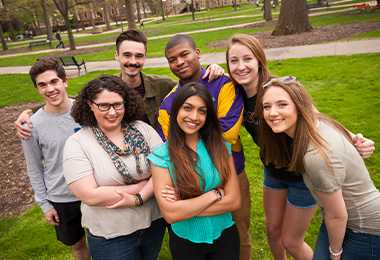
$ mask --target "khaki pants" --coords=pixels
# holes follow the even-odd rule
[[[252,244],[249,230],[250,224],[251,203],[251,199],[249,187],[249,182],[245,170],[238,175],[241,194],[241,208],[238,210],[232,212],[232,216],[238,229],[240,238],[240,260],[250,260],[252,256]]]

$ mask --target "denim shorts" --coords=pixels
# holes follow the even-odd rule
[[[278,179],[274,177],[267,171],[266,167],[264,167],[264,176],[263,187],[274,190],[288,190],[287,198],[287,202],[291,205],[297,208],[307,209],[317,205],[316,201],[312,196],[310,192],[303,181],[289,181]]]
[[[380,259],[380,236],[373,235],[365,233],[361,233],[354,231],[350,228],[346,228],[346,231],[342,246],[343,248],[342,260],[371,260]],[[314,253],[313,260],[330,260],[328,232],[327,231],[324,220],[323,220],[319,231],[317,241],[315,247]]]

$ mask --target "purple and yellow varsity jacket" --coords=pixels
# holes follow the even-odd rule
[[[236,171],[238,175],[245,169],[245,160],[242,143],[239,137],[239,133],[241,125],[243,112],[243,100],[242,95],[238,87],[235,87],[230,79],[227,75],[225,75],[209,83],[208,78],[204,79],[201,78],[200,83],[204,85],[209,91],[212,97],[214,104],[220,123],[223,136],[226,142],[231,143],[232,147],[232,154]],[[158,120],[158,132],[164,142],[165,141],[168,133],[171,107],[175,96],[177,92],[182,86],[180,81],[177,86],[167,95],[160,106]],[[206,70],[202,67],[202,77],[205,74]]]

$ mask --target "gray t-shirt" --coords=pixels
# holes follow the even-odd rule
[[[376,235],[380,235],[380,194],[378,189],[374,186],[364,162],[360,155],[352,144],[333,127],[325,122],[321,121],[317,129],[319,133],[330,145],[332,152],[326,151],[333,168],[334,172],[333,174],[322,156],[311,151],[306,153],[304,160],[306,174],[304,174],[304,179],[305,183],[311,192],[321,209],[320,217],[324,217],[324,212],[323,205],[317,196],[316,191],[323,193],[331,193],[341,188],[348,215],[347,227],[353,229],[354,231]],[[312,149],[311,144],[307,149]]]
[[[32,135],[28,140],[21,140],[26,160],[28,174],[35,193],[35,198],[36,202],[41,208],[44,213],[54,208],[49,201],[61,203],[68,202],[79,201],[72,193],[68,187],[64,178],[62,164],[63,152],[66,140],[74,133],[74,129],[79,126],[70,115],[73,102],[71,99],[71,107],[66,111],[59,114],[53,114],[45,112],[44,109],[40,109],[30,118],[33,124]],[[29,128],[25,123],[25,127]]]
[[[98,186],[108,186],[125,185],[122,177],[114,165],[109,155],[99,144],[90,127],[85,127],[76,133],[68,139],[64,151],[63,165],[65,178],[68,184],[92,174],[93,174]],[[152,221],[162,217],[155,196],[148,200],[140,207],[124,207],[113,209],[108,209],[103,206],[89,206],[83,202],[81,206],[82,216],[82,226],[88,228],[93,235],[105,237],[107,239],[130,234],[138,230],[150,227]],[[135,125],[145,138],[149,145],[150,152],[163,143],[158,134],[152,127],[141,121],[134,121]],[[133,155],[120,156],[128,169],[128,171],[136,180],[142,180],[150,177],[151,173],[147,171],[142,157],[140,160],[140,166],[143,173],[140,177],[136,170],[136,163]]]

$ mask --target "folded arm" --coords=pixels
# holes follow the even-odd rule
[[[217,201],[218,198],[214,190],[212,190],[197,197],[189,199],[183,200],[179,200],[172,202],[167,200],[163,197],[161,195],[162,190],[165,190],[167,185],[172,186],[172,180],[168,168],[163,168],[156,166],[151,162],[151,166],[153,181],[154,192],[158,203],[162,213],[166,221],[171,224],[189,219],[196,216],[208,207]]]
[[[221,200],[211,205],[204,210],[196,216],[201,216],[203,217],[208,216],[212,216],[222,214],[236,210],[240,208],[241,204],[241,196],[239,184],[233,161],[232,154],[229,157],[229,163],[231,170],[231,174],[224,188],[224,193]]]
[[[93,173],[84,177],[69,184],[70,189],[76,197],[84,203],[90,206],[104,206],[113,204],[118,202],[124,198],[124,193],[129,194],[130,200],[124,201],[123,206],[134,206],[135,204],[132,195],[140,192],[143,188],[148,182],[146,181],[142,181],[137,184],[130,185],[110,186],[98,186],[95,179]]]

